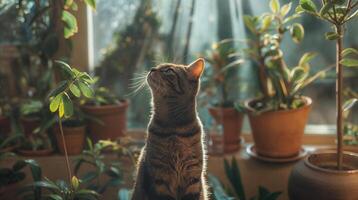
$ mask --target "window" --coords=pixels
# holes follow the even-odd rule
[[[187,63],[210,49],[211,45],[223,38],[234,38],[234,40],[243,40],[246,34],[242,18],[244,14],[259,14],[266,11],[267,6],[262,4],[262,0],[230,0],[226,1],[212,0],[178,0],[174,1],[158,0],[136,0],[132,1],[118,0],[99,0],[97,11],[93,15],[94,59],[97,73],[105,76],[105,84],[112,87],[122,97],[131,99],[130,118],[130,127],[145,127],[149,117],[149,94],[143,90],[136,94],[127,96],[135,89],[129,87],[133,78],[133,73],[142,73],[158,63],[166,61],[183,63]],[[313,72],[335,63],[334,44],[323,39],[322,35],[329,27],[312,17],[306,15],[300,19],[305,28],[305,37],[302,44],[296,45],[288,37],[283,43],[284,55],[289,66],[295,66],[303,52],[314,51],[320,52],[312,64]],[[304,94],[311,97],[314,101],[313,107],[309,120],[309,132],[333,132],[335,120],[335,99],[334,70],[323,79],[318,80],[312,85],[304,90]],[[255,96],[255,84],[252,80],[253,76],[250,65],[245,64],[237,70],[237,78],[233,83],[233,98],[242,99]],[[358,47],[358,26],[349,25],[345,46]],[[346,70],[345,86],[353,88],[358,86],[357,71]],[[206,125],[211,123],[205,107],[200,107],[200,115]],[[243,47],[245,43],[240,43],[234,48],[239,49]]]

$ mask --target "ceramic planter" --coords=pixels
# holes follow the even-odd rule
[[[32,132],[41,125],[41,120],[39,118],[33,117],[21,117],[20,120],[25,136],[28,136],[34,133]]]
[[[295,165],[291,173],[289,180],[288,193],[291,200],[358,200],[358,154],[345,152],[343,158],[343,163],[344,171],[339,171],[334,169],[336,165],[337,155],[335,151],[324,151],[316,152],[310,155]]]
[[[9,118],[4,116],[0,116],[0,134],[4,135],[8,135],[11,131],[11,123]]]
[[[127,123],[126,113],[129,103],[127,100],[121,102],[121,104],[117,105],[106,105],[100,106],[86,105],[82,107],[84,112],[89,115],[97,119],[100,122],[92,121],[88,124],[88,131],[91,139],[95,142],[99,140],[105,140],[107,139],[114,140],[124,135],[126,131],[126,121]]]
[[[307,104],[297,109],[289,110],[271,111],[258,114],[251,112],[248,113],[251,128],[255,145],[256,152],[262,156],[276,158],[286,158],[298,155],[302,147],[302,140],[306,123],[307,122],[309,113],[311,109],[312,100],[308,97],[304,97]],[[256,100],[250,100],[245,103],[246,108],[252,109],[252,105]]]
[[[71,127],[69,127],[63,126],[63,130],[66,144],[67,150],[68,155],[76,155],[81,153],[84,147],[85,137],[85,126]],[[56,138],[58,148],[60,152],[60,153],[64,154],[64,147],[62,138],[59,127],[57,125],[54,129],[54,131]]]
[[[218,124],[222,124],[223,128],[223,145],[224,151],[225,153],[229,153],[234,152],[240,149],[241,135],[241,131],[243,119],[243,115],[234,108],[214,107],[209,107],[209,112],[214,119]]]

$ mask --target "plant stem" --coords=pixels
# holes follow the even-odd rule
[[[63,145],[64,146],[65,160],[67,168],[67,171],[69,184],[71,184],[71,180],[72,176],[71,172],[70,163],[67,151],[67,147],[63,131],[62,122],[61,117],[59,117],[59,126],[61,134]]]
[[[338,170],[342,170],[343,156],[343,128],[342,105],[343,97],[342,93],[343,85],[343,67],[341,63],[340,62],[342,59],[342,37],[343,35],[342,30],[342,26],[340,25],[336,25],[336,30],[339,37],[336,41],[336,95],[337,123],[337,147],[337,166]]]

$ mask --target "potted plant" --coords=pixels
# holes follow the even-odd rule
[[[353,100],[343,106],[343,66],[354,67],[358,67],[358,61],[351,56],[358,53],[357,49],[350,48],[343,49],[344,28],[346,23],[357,18],[358,1],[348,0],[337,0],[335,1],[325,0],[319,3],[319,8],[317,8],[317,4],[310,0],[301,0],[296,10],[298,12],[305,12],[327,22],[332,25],[333,31],[326,33],[326,39],[335,41],[336,45],[336,67],[337,75],[336,79],[337,121],[337,151],[318,151],[311,154],[306,159],[295,165],[290,175],[288,188],[290,199],[294,200],[297,199],[319,199],[332,200],[338,199],[342,200],[355,199],[358,197],[358,155],[353,153],[343,151],[343,129],[344,123],[343,118],[344,112],[348,111],[352,107],[357,100]]]
[[[53,149],[52,144],[50,139],[46,133],[37,133],[35,134],[31,134],[30,136],[22,138],[21,144],[17,151],[20,155],[27,156],[44,156],[49,155],[52,153]]]
[[[27,137],[33,134],[34,130],[40,126],[41,125],[41,121],[43,118],[43,114],[44,106],[42,102],[38,100],[31,99],[29,100],[25,100],[20,106],[20,120],[24,135]]]
[[[11,152],[15,150],[19,145],[19,141],[21,137],[21,135],[17,134],[11,134],[9,135],[0,135],[0,153],[7,152]]]
[[[63,125],[62,129],[64,134],[64,138],[66,142],[67,149],[67,153],[70,155],[76,155],[81,153],[84,147],[86,134],[86,125],[85,120],[83,116],[80,112],[79,108],[75,107],[72,116],[67,118],[68,119],[63,120],[62,125]],[[60,153],[64,154],[65,152],[64,148],[64,144],[61,138],[61,131],[59,125],[55,125],[53,129],[56,138],[57,144],[58,150],[59,148]]]
[[[8,135],[11,131],[10,111],[10,107],[6,101],[5,99],[0,99],[0,135]]]
[[[95,86],[93,90],[94,90],[94,95],[86,101],[82,107],[83,111],[88,115],[95,119],[88,124],[88,131],[91,139],[95,142],[102,140],[108,140],[106,139],[114,140],[125,135],[127,119],[126,115],[129,102],[126,100],[121,99],[115,96],[113,92],[108,89],[104,87]]]
[[[228,153],[236,151],[239,149],[241,140],[241,130],[243,118],[243,115],[234,108],[234,102],[229,97],[230,91],[228,77],[228,70],[232,67],[237,66],[241,64],[242,60],[238,60],[233,63],[229,55],[233,53],[232,42],[231,40],[227,39],[212,45],[212,49],[205,58],[209,62],[211,67],[208,71],[210,71],[209,78],[209,86],[217,91],[211,91],[211,94],[219,94],[215,97],[217,98],[216,102],[212,102],[212,106],[208,109],[210,114],[214,119],[216,123],[222,126],[223,130],[223,142],[224,152]]]
[[[345,149],[353,152],[358,153],[358,124],[357,124],[353,121],[354,119],[350,121],[349,117],[352,116],[353,118],[353,115],[350,110],[347,109],[344,113],[344,117],[345,121],[343,130],[344,134],[344,138],[343,138],[345,146],[344,147]],[[351,88],[347,88],[344,93],[347,100],[346,99],[345,105],[354,105],[354,102],[358,101],[358,93],[354,91]]]
[[[109,164],[106,163],[103,153],[110,151],[115,152],[123,148],[123,147],[116,142],[113,142],[109,140],[101,140],[97,143],[93,144],[91,140],[87,138],[87,143],[88,149],[83,151],[80,156],[76,160],[74,173],[75,172],[76,175],[80,175],[82,181],[86,188],[94,190],[100,194],[103,194],[109,186],[115,187],[119,185],[123,182],[123,175],[120,166],[120,162],[112,162]],[[83,165],[91,166],[91,170],[81,174],[80,171]],[[103,177],[107,177],[104,180]]]
[[[286,33],[289,33],[295,43],[299,43],[303,38],[304,34],[304,30],[301,24],[297,23],[292,23],[292,20],[299,17],[299,14],[288,15],[291,8],[291,3],[280,6],[279,0],[271,0],[270,3],[271,12],[263,14],[259,16],[244,16],[245,25],[252,35],[252,39],[248,40],[249,48],[244,50],[244,56],[252,60],[255,67],[257,67],[257,75],[259,83],[261,96],[254,99],[248,100],[243,104],[237,104],[237,109],[247,111],[254,141],[254,151],[261,156],[279,159],[297,156],[302,148],[302,139],[305,127],[311,107],[312,102],[311,98],[301,95],[301,91],[315,80],[323,76],[328,69],[322,70],[311,76],[309,62],[315,57],[315,53],[310,52],[305,54],[301,57],[297,66],[291,67],[287,66],[283,56],[283,52],[280,45]]]
[[[11,199],[16,200],[20,199],[17,194],[18,194],[18,190],[20,189],[20,184],[25,178],[25,173],[23,170],[27,165],[31,170],[31,174],[34,181],[38,181],[41,180],[41,169],[35,160],[30,159],[24,160],[19,159],[15,158],[17,159],[15,163],[10,167],[4,167],[0,169],[0,199]],[[0,162],[10,157],[16,157],[16,155],[12,153],[0,153]],[[39,191],[36,189],[37,190],[33,190],[35,195],[39,195]]]

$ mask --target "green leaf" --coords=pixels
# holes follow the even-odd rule
[[[292,5],[292,2],[291,2],[287,4],[286,4],[283,6],[282,7],[280,11],[281,16],[284,17],[288,14],[291,9]]]
[[[297,23],[296,23],[292,25],[290,31],[292,38],[295,43],[300,43],[304,37],[304,29],[302,25]]]
[[[74,2],[74,0],[65,0],[64,5],[65,9],[67,9],[71,7]]]
[[[58,114],[61,119],[64,115],[65,111],[64,112],[64,107],[63,98],[61,98],[61,99],[58,110]]]
[[[93,97],[93,91],[88,84],[80,81],[77,83],[82,93],[85,97],[89,98]]]
[[[329,2],[325,4],[324,4],[321,9],[320,12],[320,16],[324,17],[324,16],[328,14],[330,9],[334,7],[332,6],[335,5],[330,2]]]
[[[85,3],[93,9],[95,10],[96,8],[96,0],[85,0]]]
[[[64,111],[64,115],[65,117],[69,117],[73,115],[73,105],[71,100],[67,93],[64,93],[63,97],[62,100],[63,98]]]
[[[280,9],[280,5],[279,0],[271,0],[270,2],[270,6],[271,10],[273,13],[277,13]]]
[[[60,195],[54,194],[49,194],[48,197],[50,200],[63,200],[63,199]]]
[[[293,82],[299,82],[305,79],[308,75],[307,71],[302,67],[298,66],[299,67],[296,67],[292,70],[290,75],[292,83]]]
[[[256,33],[256,26],[252,16],[246,15],[243,16],[245,26],[253,33]]]
[[[67,87],[67,80],[63,80],[65,81],[62,81],[47,95],[49,99],[50,98],[56,96],[64,91]]]
[[[71,68],[66,62],[59,60],[54,61],[59,64],[60,64],[61,68],[68,76],[73,77],[74,77],[74,73],[73,73]]]
[[[79,97],[81,96],[81,93],[79,89],[75,84],[71,84],[69,88],[70,88],[70,90],[74,96]]]
[[[268,15],[264,17],[262,21],[262,24],[260,32],[265,32],[270,26],[272,22],[272,16]]]
[[[50,101],[50,105],[49,107],[51,112],[56,112],[59,107],[60,103],[62,99],[62,95],[60,94],[58,95]]]
[[[305,53],[300,59],[299,62],[299,66],[303,67],[314,58],[316,57],[317,53],[313,52],[307,52],[309,53]]]
[[[349,67],[358,67],[358,60],[354,59],[350,59],[346,58],[347,59],[343,59],[339,62],[343,65]]]
[[[347,48],[342,51],[342,56],[344,57],[351,54],[355,54],[358,55],[358,50],[357,50],[353,48]]]
[[[72,36],[76,33],[78,32],[77,20],[76,19],[74,15],[73,15],[69,12],[65,10],[63,11],[62,12],[62,20],[64,23],[64,36],[66,39],[71,37]]]
[[[358,10],[357,10],[347,18],[346,21],[348,21],[358,16]]]
[[[335,32],[329,32],[325,33],[325,38],[328,40],[335,40],[339,38],[340,36]]]
[[[299,4],[300,6],[304,11],[316,13],[317,11],[317,10],[316,6],[312,0],[300,0]]]
[[[358,103],[358,99],[357,98],[353,98],[348,100],[344,103],[343,108],[343,112],[350,111],[348,110],[352,109],[355,104]]]
[[[79,181],[76,176],[72,176],[71,183],[72,187],[76,190],[78,189],[79,185]]]

